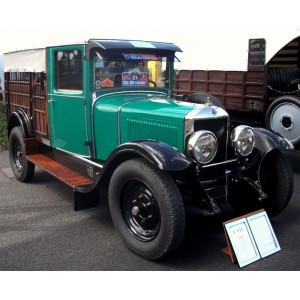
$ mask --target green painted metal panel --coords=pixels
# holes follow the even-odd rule
[[[96,158],[100,160],[106,160],[109,155],[118,145],[118,112],[119,106],[123,103],[121,102],[111,97],[105,97],[102,99],[97,101],[96,105],[94,107],[94,138]]]
[[[188,104],[181,102],[171,100],[161,97],[155,97],[147,101],[145,100],[129,104],[123,107],[121,113],[121,143],[128,141],[143,139],[149,139],[161,141],[175,147],[180,151],[184,151],[184,119],[187,113],[194,109],[194,104]]]
[[[64,95],[53,95],[51,99],[55,102],[50,103],[52,111],[53,109],[55,113],[52,113],[53,125],[51,128],[51,138],[52,146],[66,150],[75,153],[83,155],[88,155],[87,146],[84,145],[87,139],[86,135],[85,120],[85,111],[84,98],[77,97],[73,98],[69,98]]]
[[[119,132],[118,127],[118,114],[120,107],[128,102],[133,101],[138,101],[145,98],[145,95],[141,95],[131,94],[122,93],[122,94],[105,95],[98,94],[98,96],[101,95],[94,105],[94,111],[93,115],[94,119],[94,135],[96,158],[102,160],[106,160],[110,154],[119,144],[118,138]]]
[[[166,96],[160,96],[148,93],[140,93],[136,94],[130,93],[121,93],[100,97],[94,105],[94,130],[96,153],[97,159],[106,160],[110,154],[119,144],[119,138],[121,143],[143,139],[150,139],[163,141],[183,151],[184,143],[184,119],[187,113],[194,109],[196,105],[171,100]]]
[[[73,45],[75,46],[53,47],[47,49],[48,69],[49,82],[48,89],[48,107],[49,115],[50,137],[50,142],[52,147],[59,148],[67,151],[86,156],[90,156],[88,145],[85,143],[88,141],[87,126],[89,116],[86,109],[86,95],[85,62],[82,60],[82,65],[83,75],[82,73],[83,86],[82,90],[77,91],[70,89],[59,89],[56,85],[57,67],[55,57],[57,51],[79,49],[84,56],[84,45]]]

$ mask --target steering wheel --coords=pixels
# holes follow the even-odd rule
[[[148,81],[150,85],[150,83],[153,84],[153,87],[156,87],[156,82],[151,80]]]

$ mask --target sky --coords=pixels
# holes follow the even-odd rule
[[[105,0],[63,1],[16,0],[12,1],[6,0],[0,7],[0,53],[17,49],[78,41],[83,39],[109,37],[129,39],[146,39],[168,41],[184,39],[189,40],[197,39],[197,30],[204,31],[216,30],[221,31],[225,29],[239,30],[264,28],[283,29],[293,29],[300,28],[299,19],[299,10],[290,8],[299,6],[296,0],[290,0],[286,8],[280,1],[273,1],[270,7],[269,1],[255,0],[248,2],[237,0],[230,0],[198,1],[194,0],[174,1],[161,0],[141,1],[133,0],[127,1],[123,0],[103,1]]]
[[[186,0],[177,2],[160,0],[142,1],[131,0],[97,1],[86,0],[82,2],[78,1],[58,1],[16,0],[3,2],[0,7],[0,53],[18,50],[80,42],[93,38],[137,39],[155,41],[172,42],[178,45],[184,52],[177,55],[181,62],[175,66],[179,69],[240,69],[246,67],[247,39],[251,37],[260,38],[259,30],[271,31],[286,30],[292,30],[300,28],[298,12],[290,8],[296,6],[297,1],[291,0],[287,6],[273,2],[271,7],[269,1],[255,0],[248,2],[237,0],[223,0],[206,1]],[[227,37],[230,31],[234,36],[233,44]],[[236,50],[232,58],[228,58],[232,47]],[[238,44],[238,39],[242,36],[246,37],[242,44]],[[220,54],[222,52],[227,62]]]

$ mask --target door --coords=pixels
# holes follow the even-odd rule
[[[84,45],[76,45],[74,46],[67,46],[63,47],[49,48],[47,53],[48,65],[48,104],[49,114],[50,142],[52,147],[59,148],[67,151],[85,156],[89,156],[89,152],[87,140],[85,85],[84,72]]]

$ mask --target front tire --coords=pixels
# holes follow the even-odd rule
[[[266,155],[261,164],[259,172],[259,179],[260,185],[265,193],[270,196],[265,200],[264,207],[270,217],[278,215],[288,204],[292,196],[294,184],[293,179],[293,173],[290,166],[289,162],[283,154],[277,148]]]
[[[266,197],[265,200],[258,196],[256,189],[253,189],[247,180],[243,180],[239,179],[239,184],[235,186],[233,185],[229,191],[230,197],[230,205],[235,211],[242,215],[261,209],[263,209],[267,212],[269,217],[274,217],[284,210],[284,209],[288,204],[292,196],[293,190],[293,174],[289,163],[285,156],[281,153],[279,149],[274,149],[265,155],[259,167],[258,182],[258,187],[262,190]]]
[[[14,174],[17,179],[22,182],[29,182],[34,175],[35,165],[28,161],[25,156],[25,148],[24,137],[22,129],[20,126],[13,128],[10,134],[9,139],[9,158],[11,167]]]
[[[171,176],[167,173],[155,168],[145,160],[141,159],[132,159],[121,164],[115,171],[112,177],[109,188],[109,205],[112,219],[117,230],[123,239],[128,248],[140,256],[149,260],[153,260],[161,258],[172,252],[177,248],[181,241],[183,236],[185,225],[185,215],[183,203],[181,196],[175,183]]]

